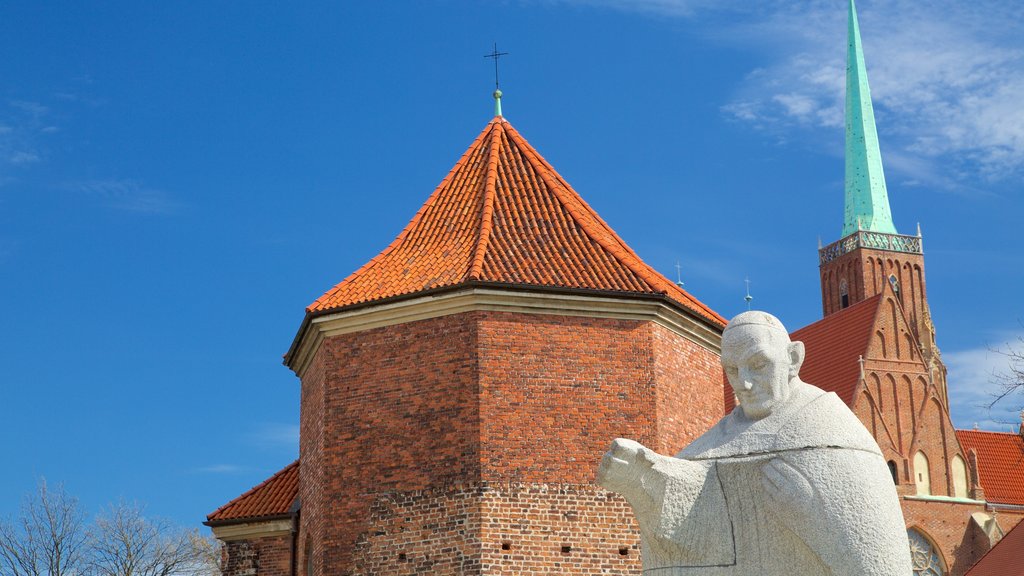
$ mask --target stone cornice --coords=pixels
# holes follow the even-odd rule
[[[277,536],[290,534],[293,528],[293,519],[289,517],[269,520],[211,526],[214,537],[225,542]]]
[[[720,353],[721,329],[713,327],[706,321],[684,312],[664,297],[630,297],[517,290],[491,287],[472,286],[357,308],[306,318],[284,362],[301,378],[325,338],[332,336],[472,311],[490,311],[648,321],[652,321],[715,353]]]

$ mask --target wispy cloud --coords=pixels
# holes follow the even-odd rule
[[[71,188],[96,197],[100,199],[111,208],[133,212],[156,214],[170,214],[182,207],[164,191],[149,187],[137,180],[131,179],[109,179],[83,182],[72,184]]]
[[[46,136],[58,130],[49,119],[50,112],[48,107],[40,103],[21,100],[13,100],[0,105],[0,179],[10,178],[9,174],[13,171],[43,161]]]
[[[263,423],[252,435],[252,440],[259,444],[271,446],[277,448],[284,447],[293,448],[297,451],[299,443],[299,424]]]
[[[203,474],[232,474],[245,471],[245,468],[237,465],[222,463],[220,464],[216,464],[195,468],[192,472]]]
[[[1001,343],[991,348],[982,348],[943,353],[943,359],[948,369],[948,384],[954,422],[958,428],[971,428],[976,424],[983,429],[999,431],[1015,430],[1020,421],[1020,410],[1024,402],[1024,395],[1018,394],[993,403],[1002,388],[999,376],[1007,373],[1009,366],[1007,357],[995,350],[1006,350],[1003,341],[1020,343],[1014,335],[1007,335]]]
[[[966,3],[953,0],[891,0],[859,3],[858,8],[874,100],[890,176],[902,178],[904,183],[925,185],[968,195],[977,190],[963,184],[977,179],[1007,180],[1024,174],[1024,108],[1019,104],[1024,85],[1024,3],[987,0]],[[720,108],[728,117],[788,141],[785,135],[798,133],[805,137],[817,130],[826,130],[830,138],[844,123],[846,2],[835,0],[765,0],[758,2],[687,0],[561,0],[566,3],[629,11],[669,18],[688,18],[711,40],[756,51],[763,63],[737,82],[733,97]],[[887,161],[898,153],[905,162]]]

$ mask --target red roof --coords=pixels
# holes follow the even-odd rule
[[[469,283],[487,283],[663,295],[715,324],[724,325],[726,320],[643,262],[546,161],[505,119],[493,118],[396,239],[378,255],[307,307],[307,312],[316,313],[423,291]]]
[[[965,576],[1024,576],[1024,527],[1024,522],[1021,522],[1007,534],[973,566],[966,572]]]
[[[297,460],[263,482],[218,509],[207,516],[207,524],[231,523],[242,520],[255,520],[288,515],[298,495],[299,477],[299,461]]]
[[[957,438],[965,451],[975,450],[978,456],[979,480],[987,501],[995,503],[1018,505],[1024,505],[1024,439],[1020,434],[967,430],[956,430]]]
[[[857,386],[860,380],[860,357],[866,354],[869,345],[877,311],[882,294],[878,294],[824,318],[790,334],[792,341],[803,341],[807,355],[800,371],[801,380],[830,392],[835,392],[851,409]]]

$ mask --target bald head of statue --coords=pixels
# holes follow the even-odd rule
[[[784,326],[776,317],[762,311],[747,311],[733,318],[723,331],[721,360],[730,384],[735,393],[744,416],[751,419],[760,419],[769,415],[779,406],[786,402],[799,382],[798,373],[804,358],[804,347],[802,342],[792,342]]]

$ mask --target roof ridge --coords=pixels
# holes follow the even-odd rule
[[[422,218],[426,211],[435,203],[437,199],[450,182],[455,174],[467,163],[468,159],[487,133],[497,121],[497,118],[490,122],[471,144],[432,193],[399,234],[390,244],[374,257],[318,298],[305,309],[307,313],[311,312],[320,304],[341,290],[341,286],[361,276],[401,244],[408,234]]]
[[[294,467],[299,465],[300,460],[298,458],[271,476],[230,501],[207,515],[207,520],[209,520],[214,516],[221,512],[225,511],[241,500],[264,487],[282,475],[288,472]]]
[[[484,259],[488,246],[493,225],[494,202],[496,191],[496,185],[498,166],[499,148],[501,144],[501,130],[496,126],[503,126],[498,122],[491,130],[488,157],[487,173],[485,181],[483,205],[480,226],[477,238],[477,244],[468,274],[468,280],[480,280]]]
[[[597,234],[591,227],[587,212],[593,214],[594,210],[583,202],[584,212],[580,211],[578,206],[574,206],[571,198],[566,198],[563,194],[565,188],[572,188],[559,177],[556,182],[551,175],[555,170],[518,133],[513,132],[513,136],[523,141],[525,151],[532,156],[540,164],[538,172],[542,179],[559,201],[572,216],[576,222],[591,239],[618,258],[622,264],[646,283],[655,291],[659,290],[637,269],[620,256],[624,251],[621,246],[613,246],[604,239],[605,234]],[[601,224],[607,225],[601,220]],[[574,195],[578,196],[573,190]],[[604,231],[610,232],[610,229]]]
[[[1018,432],[1007,432],[984,430],[962,429],[954,428],[954,429],[956,433],[976,433],[991,434],[995,434],[1018,437],[1021,434]]]
[[[685,297],[685,301],[680,303],[704,313],[705,317],[725,324],[725,319],[684,290],[678,287],[651,267],[632,249],[625,242],[546,160],[537,152],[516,129],[507,123],[507,130],[512,134],[512,140],[524,150],[539,164],[537,171],[558,200],[573,217],[586,235],[607,251],[636,276],[654,292],[668,296],[670,290],[668,286],[678,289],[679,294]],[[563,195],[566,191],[572,195],[569,199]],[[600,232],[591,228],[595,226],[602,228]],[[609,243],[609,237],[615,241]]]
[[[863,365],[863,358],[871,344],[871,339],[873,335],[871,328],[875,326],[873,323],[863,336],[864,340],[858,349],[863,351],[860,357],[862,359],[858,379],[852,391],[850,406],[855,406],[860,396],[865,390],[867,381]],[[882,311],[884,300],[881,292],[869,298],[864,300],[865,304],[873,299],[877,301],[874,304],[874,312],[872,316],[873,321],[877,321]],[[850,305],[847,310],[853,309],[855,307]],[[870,307],[864,306],[869,309]]]

